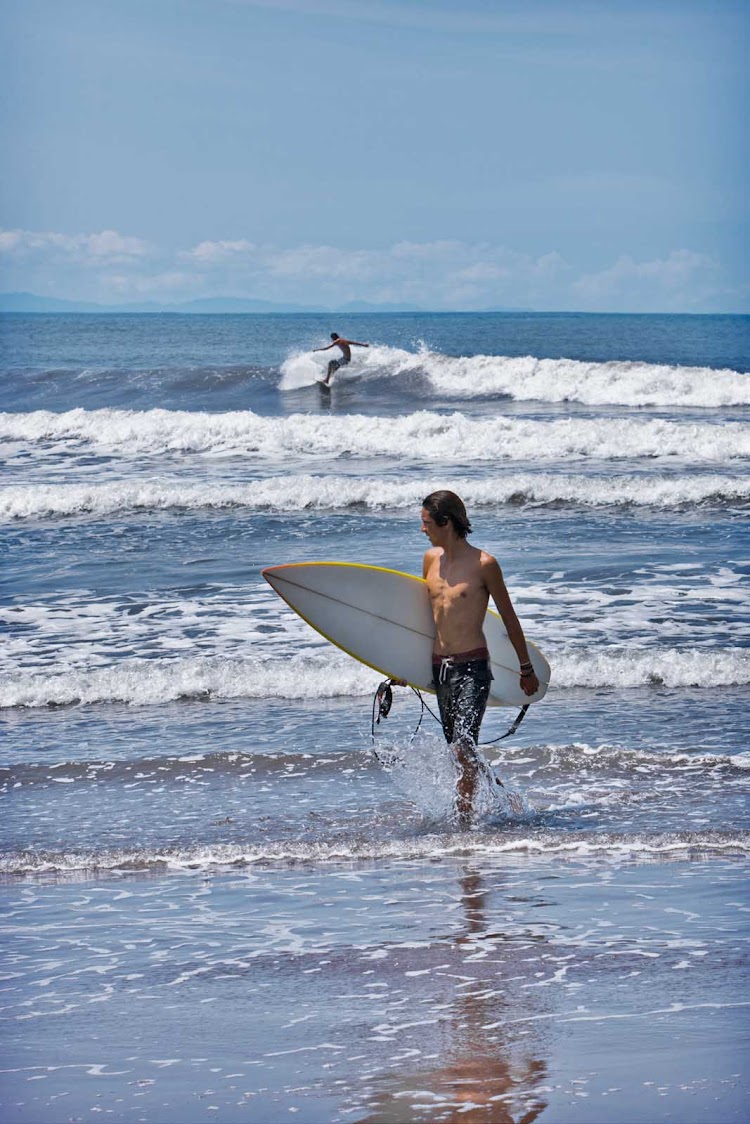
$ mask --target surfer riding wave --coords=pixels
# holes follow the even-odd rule
[[[327,375],[323,381],[325,385],[330,385],[331,378],[335,372],[342,367],[348,365],[351,361],[351,347],[369,347],[369,344],[341,337],[335,332],[331,332],[331,339],[333,342],[325,347],[312,349],[316,352],[329,350],[334,347],[338,347],[341,351],[341,357],[336,358],[329,361],[327,371]]]

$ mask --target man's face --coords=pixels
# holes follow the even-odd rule
[[[440,539],[440,534],[443,529],[438,526],[428,511],[423,508],[421,512],[421,530],[428,538],[432,546],[436,545]]]

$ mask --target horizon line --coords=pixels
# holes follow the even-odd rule
[[[294,301],[271,301],[261,298],[228,296],[191,298],[185,301],[164,302],[154,301],[133,301],[120,304],[106,304],[96,301],[46,296],[29,292],[7,291],[0,293],[0,315],[168,315],[183,316],[206,315],[308,315],[321,316],[338,315],[357,316],[380,315],[528,315],[651,316],[749,316],[750,310],[712,311],[639,310],[605,309],[591,310],[583,308],[569,309],[540,309],[525,307],[435,308],[405,305],[400,307],[399,302],[386,302],[382,305],[372,302],[353,300],[349,306],[330,307],[297,305]],[[74,306],[85,304],[86,308],[5,308],[1,306],[6,298],[26,298],[35,301]],[[269,307],[256,309],[216,310],[189,307],[210,302],[258,303]],[[362,308],[350,307],[356,304],[367,306]]]

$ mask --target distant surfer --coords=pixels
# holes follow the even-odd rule
[[[499,564],[493,556],[467,543],[471,527],[463,501],[452,491],[436,491],[424,499],[421,513],[422,527],[431,544],[423,559],[423,576],[427,584],[435,626],[433,649],[433,679],[444,733],[456,756],[460,771],[457,787],[457,812],[464,825],[469,822],[480,769],[476,748],[492,680],[489,653],[482,627],[491,595],[504,624],[520,663],[520,687],[529,697],[539,689],[539,682],[531,664],[523,630],[511,602]]]
[[[341,351],[342,355],[329,361],[328,365],[326,378],[323,381],[324,385],[329,385],[334,372],[347,365],[351,362],[351,347],[369,347],[369,343],[364,343],[340,337],[336,332],[331,332],[331,339],[333,342],[325,347],[313,349],[317,352],[328,350],[334,347],[338,347]]]

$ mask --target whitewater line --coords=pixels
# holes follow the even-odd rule
[[[230,509],[240,508],[260,512],[336,511],[357,508],[376,511],[416,509],[426,488],[423,480],[301,474],[241,483],[203,483],[193,480],[138,478],[93,483],[23,484],[0,487],[0,521],[54,517],[109,516],[139,511]],[[569,505],[589,507],[612,507],[629,506],[667,509],[701,505],[746,504],[750,499],[750,479],[720,474],[669,475],[663,474],[594,475],[537,473],[506,473],[479,480],[470,478],[445,480],[473,507]]]
[[[750,457],[750,427],[739,423],[692,422],[647,418],[559,418],[544,420],[499,416],[476,418],[459,413],[443,414],[426,411],[391,417],[377,417],[355,414],[330,416],[295,414],[284,417],[264,417],[247,410],[218,413],[163,410],[76,409],[61,413],[46,411],[0,414],[0,441],[21,442],[31,450],[69,452],[82,448],[142,456],[201,454],[283,459],[290,457],[390,457],[415,463],[492,462],[507,460],[557,461],[673,458],[681,463],[714,463]]]
[[[134,705],[159,705],[183,699],[281,698],[291,700],[308,700],[371,695],[380,674],[339,653],[329,650],[276,659],[232,656],[129,658],[107,665],[47,673],[20,669],[6,672],[0,681],[0,708],[32,707],[119,702]],[[595,651],[588,649],[559,649],[545,645],[553,670],[552,688],[556,690],[578,688],[634,689],[655,685],[673,688],[714,688],[718,682],[724,687],[750,685],[750,651],[738,648],[630,648]]]

